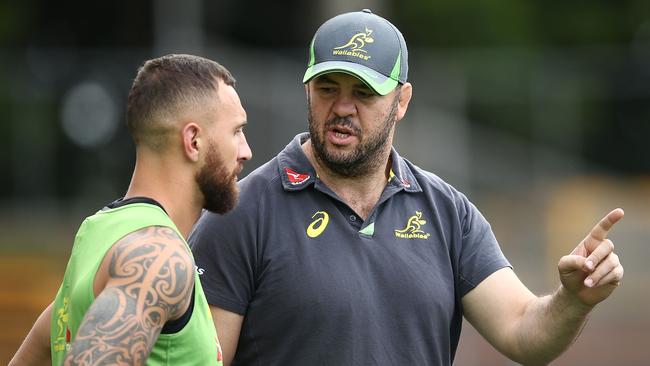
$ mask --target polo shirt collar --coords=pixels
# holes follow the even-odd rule
[[[422,189],[415,177],[412,171],[403,158],[399,155],[394,147],[391,147],[391,158],[392,164],[389,179],[389,184],[399,187],[410,193],[418,192],[422,192]]]
[[[309,139],[309,133],[305,133],[297,134],[294,138],[278,155],[279,168],[279,173],[283,187],[285,191],[298,191],[316,183],[318,178],[315,170],[306,156],[301,146],[306,141]],[[392,165],[389,180],[389,186],[408,192],[421,192],[422,190],[411,170],[402,157],[396,151],[393,146],[391,149],[391,157]]]
[[[287,191],[295,191],[304,189],[306,187],[315,183],[317,178],[315,170],[304,153],[300,145],[309,139],[309,133],[302,133],[295,136],[293,140],[278,154],[279,169],[279,173],[283,187]]]

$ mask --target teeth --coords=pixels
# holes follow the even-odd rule
[[[346,133],[336,132],[335,131],[335,136],[341,138],[345,138],[349,136],[350,135]]]

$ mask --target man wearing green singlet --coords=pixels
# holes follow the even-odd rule
[[[222,214],[235,206],[237,198],[236,180],[244,161],[250,159],[251,153],[243,133],[246,114],[234,89],[234,80],[229,71],[214,61],[191,55],[170,55],[145,62],[138,72],[128,97],[127,123],[136,146],[136,163],[131,183],[124,197],[113,202],[86,219],[79,228],[61,286],[54,301],[40,316],[9,365],[94,365],[103,364],[154,365],[222,365],[221,351],[208,306],[196,272],[193,258],[185,241],[202,208]]]

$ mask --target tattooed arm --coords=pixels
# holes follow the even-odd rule
[[[66,365],[125,364],[132,365],[144,365],[152,348],[158,337],[165,322],[178,318],[186,311],[189,305],[194,282],[194,264],[183,241],[173,230],[165,227],[149,227],[127,235],[116,243],[107,254],[96,276],[101,277],[105,273],[106,282],[86,314],[64,363]]]

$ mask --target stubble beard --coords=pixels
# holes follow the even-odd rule
[[[386,163],[383,159],[379,159],[391,144],[389,137],[396,120],[399,92],[392,103],[390,112],[380,127],[375,130],[376,132],[363,135],[361,130],[347,117],[339,117],[327,120],[320,130],[315,123],[311,106],[311,98],[308,92],[308,117],[311,142],[316,160],[334,173],[343,177],[358,177],[363,176],[380,167]],[[360,140],[360,144],[352,151],[348,153],[332,153],[326,148],[324,132],[332,125],[344,126],[353,130],[355,134]]]

